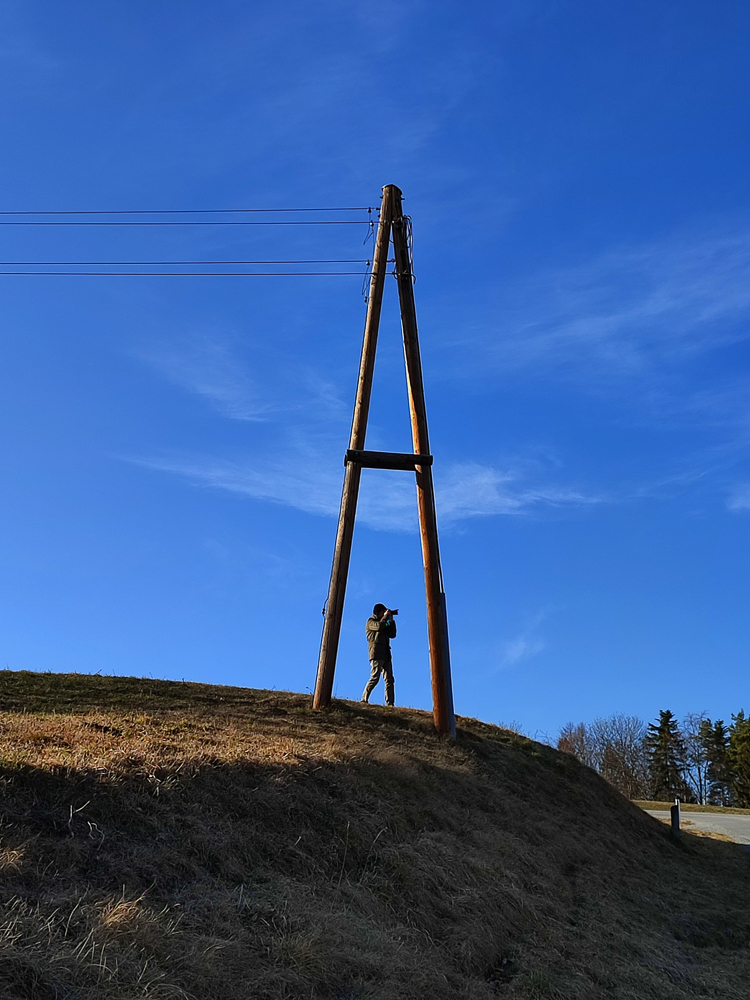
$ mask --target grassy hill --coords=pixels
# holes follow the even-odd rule
[[[309,697],[294,694],[135,679],[0,671],[1,890],[0,997],[34,1000],[133,998],[384,1000],[462,998],[746,998],[750,958],[750,854],[738,846],[686,834],[678,846],[666,830],[573,758],[505,730],[460,718],[456,743],[438,739],[426,713],[341,702],[320,716],[311,713]]]

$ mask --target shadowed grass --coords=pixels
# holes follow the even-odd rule
[[[0,672],[1,889],[0,997],[80,1000],[184,997],[349,1000],[528,998],[743,998],[748,973],[750,854],[733,845],[686,835],[676,846],[664,828],[574,759],[509,731],[460,718],[456,743],[436,738],[428,713],[336,702],[329,712],[314,715],[307,696],[129,678]]]

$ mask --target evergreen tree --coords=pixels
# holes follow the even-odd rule
[[[677,722],[672,711],[660,711],[658,723],[649,725],[645,742],[649,757],[649,770],[652,799],[657,800],[669,800],[677,796],[689,799],[693,798],[683,780],[682,772],[684,765],[684,749]]]
[[[706,776],[708,787],[707,799],[710,804],[726,806],[731,804],[729,764],[727,757],[729,745],[729,733],[723,721],[718,719],[714,724],[710,719],[705,719],[701,725],[699,732],[699,738],[704,750],[707,762]]]
[[[740,807],[750,807],[750,718],[746,718],[743,710],[732,716],[732,724],[729,728],[729,746],[727,754],[727,759],[730,773],[729,780],[733,803]]]

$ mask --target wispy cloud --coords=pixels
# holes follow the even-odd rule
[[[750,231],[727,234],[682,234],[643,246],[618,249],[578,267],[537,273],[528,280],[519,297],[504,302],[492,331],[475,339],[485,354],[491,353],[497,366],[513,369],[534,365],[537,370],[553,370],[586,379],[595,388],[594,372],[605,377],[644,376],[749,336],[750,326]]]
[[[308,420],[341,418],[346,409],[335,385],[308,365],[300,364],[292,368],[281,359],[262,369],[260,357],[257,363],[258,367],[254,372],[222,336],[196,335],[169,346],[153,346],[140,352],[140,357],[186,391],[201,397],[223,416],[233,420],[248,421],[266,421],[275,415],[304,410]]]
[[[730,495],[727,501],[727,506],[729,510],[736,512],[743,512],[750,511],[750,484],[744,484],[735,488]]]
[[[540,611],[529,620],[523,630],[511,640],[504,644],[499,664],[500,668],[509,667],[523,660],[529,659],[541,652],[545,647],[545,643],[539,636],[535,634],[540,624],[549,614],[545,611]]]
[[[245,463],[199,458],[129,459],[151,469],[176,474],[203,486],[238,493],[253,499],[277,503],[313,514],[330,517],[338,514],[343,474],[340,464],[329,457],[307,455],[307,461],[301,454],[282,463],[262,462]],[[469,518],[528,513],[550,506],[579,506],[600,503],[603,499],[561,487],[534,487],[523,483],[520,475],[477,465],[453,465],[436,484],[436,499],[440,524],[446,527]],[[415,482],[409,474],[377,471],[377,481],[365,469],[358,508],[358,520],[372,528],[391,531],[411,531],[417,528]]]
[[[503,661],[503,666],[510,666],[521,660],[530,658],[542,651],[545,646],[544,641],[540,639],[531,637],[526,634],[521,634],[505,645]]]
[[[521,514],[543,506],[588,505],[603,502],[600,496],[590,496],[563,486],[547,485],[533,486],[525,483],[522,473],[511,471],[502,471],[475,463],[465,463],[449,466],[444,477],[438,477],[436,484],[437,503],[441,522],[446,524],[467,518],[487,516],[494,514]]]
[[[142,358],[158,369],[172,381],[185,389],[206,399],[223,415],[233,419],[253,421],[265,419],[274,408],[270,401],[264,398],[254,380],[232,353],[230,348],[219,340],[206,336],[196,336],[177,346],[154,348],[142,354]]]

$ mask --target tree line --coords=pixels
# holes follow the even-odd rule
[[[688,714],[680,724],[671,711],[660,711],[658,720],[647,725],[639,718],[618,714],[589,723],[567,724],[561,729],[557,745],[559,750],[570,753],[595,770],[629,798],[668,801],[677,797],[686,802],[750,808],[750,717],[739,711],[728,726],[721,720],[712,721],[705,712]]]

